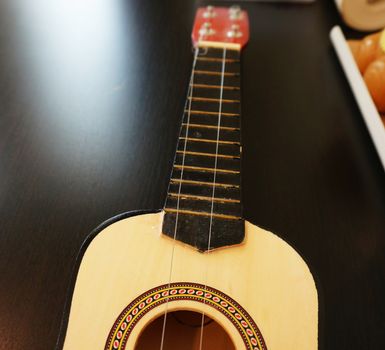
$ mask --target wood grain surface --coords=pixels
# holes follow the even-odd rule
[[[196,5],[193,1],[109,0],[86,1],[4,0],[0,2],[0,349],[15,350],[54,349],[58,335],[72,269],[82,242],[95,227],[115,214],[138,209],[157,209],[163,207],[181,119],[192,59],[190,36]],[[249,11],[251,39],[243,55],[242,112],[243,174],[242,179],[244,214],[249,221],[276,233],[301,252],[316,279],[320,301],[320,349],[385,349],[385,176],[349,87],[329,41],[328,34],[332,26],[341,23],[333,2],[320,0],[310,6],[252,3],[243,6]]]

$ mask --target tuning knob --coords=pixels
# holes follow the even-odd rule
[[[209,36],[214,34],[216,32],[212,29],[211,25],[212,26],[210,22],[204,22],[201,27],[199,31],[200,36]]]
[[[230,38],[238,38],[242,36],[243,35],[241,31],[240,30],[240,26],[238,24],[234,24],[231,26],[231,30],[227,32],[227,36]]]
[[[206,18],[212,18],[216,16],[216,14],[214,10],[214,6],[207,6],[207,7],[204,13],[203,12],[203,17]]]
[[[231,20],[237,20],[241,19],[242,12],[241,11],[241,7],[237,5],[234,5],[229,8],[229,16]]]

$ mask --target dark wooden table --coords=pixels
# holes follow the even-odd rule
[[[82,243],[93,228],[114,215],[131,210],[161,208],[165,197],[192,60],[190,33],[196,5],[191,1],[42,1],[2,0],[0,4],[0,349],[15,350],[53,349],[57,338],[72,267]],[[316,279],[320,300],[320,349],[385,349],[385,176],[356,104],[328,39],[328,33],[332,26],[341,22],[332,1],[319,1],[311,6],[257,3],[245,5],[251,20],[251,40],[243,55],[243,189],[245,216],[250,221],[279,234],[299,251],[308,263]]]

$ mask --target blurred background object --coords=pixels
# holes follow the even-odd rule
[[[381,29],[385,27],[385,0],[335,0],[337,6],[345,22],[350,26],[355,29],[366,31],[371,31]]]
[[[315,1],[316,0],[239,0],[241,1],[237,1],[237,3],[248,2],[258,2],[262,3],[266,2],[266,3],[270,2],[275,3],[311,3]],[[228,0],[226,1],[232,2],[235,0]]]

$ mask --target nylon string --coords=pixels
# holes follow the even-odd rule
[[[188,98],[186,102],[184,110],[186,110],[186,106],[188,105],[187,114],[187,118],[184,147],[182,159],[180,180],[182,180],[184,171],[185,157],[188,136],[189,130],[191,109],[193,89],[194,76],[196,63],[199,51],[199,47],[196,47],[194,57],[190,79],[188,93]],[[172,273],[175,248],[176,237],[178,224],[179,210],[180,198],[182,183],[182,181],[179,181],[178,195],[177,200],[175,225],[173,239],[173,243],[170,262],[169,278],[168,285],[168,289],[170,289]],[[169,297],[167,297],[165,306],[165,310],[162,331],[160,350],[163,350],[167,318],[168,310]]]
[[[219,148],[220,130],[222,111],[223,88],[224,84],[225,63],[226,55],[226,47],[223,49],[222,66],[221,83],[219,104],[218,119],[217,131],[216,148],[214,168],[213,183],[213,187],[211,201],[211,206],[210,219],[208,239],[207,252],[207,257],[210,251],[209,249],[211,242],[212,227],[213,219],[214,206],[215,190],[217,169],[218,155]],[[199,350],[202,350],[203,342],[203,338],[204,322],[205,312],[203,308],[201,323],[200,342]],[[206,268],[205,273],[204,295],[206,294],[207,288],[207,282],[208,268]],[[205,298],[204,303],[205,306]]]

